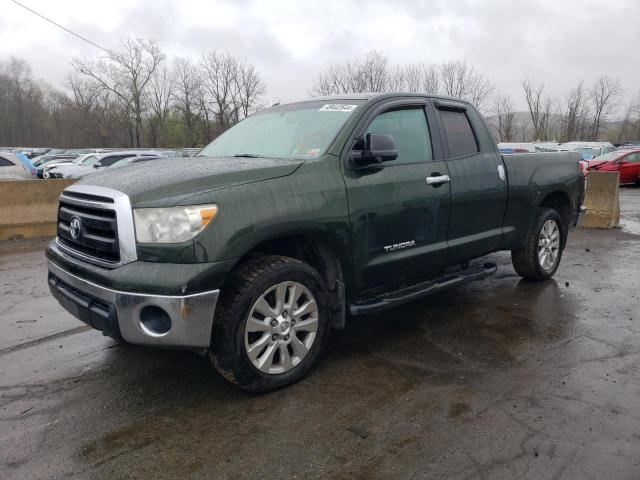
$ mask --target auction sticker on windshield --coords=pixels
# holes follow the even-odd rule
[[[319,109],[319,111],[330,112],[350,112],[354,110],[358,105],[342,104],[326,104]]]

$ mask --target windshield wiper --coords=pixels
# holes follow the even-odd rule
[[[263,156],[258,154],[242,153],[244,154],[235,154],[234,157],[238,157],[253,158],[263,158]]]

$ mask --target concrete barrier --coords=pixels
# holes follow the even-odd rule
[[[0,181],[0,240],[52,236],[56,233],[58,199],[62,190],[76,181],[75,179],[53,179],[49,180],[30,180]]]
[[[619,172],[603,172],[593,171],[588,173],[586,181],[585,196],[584,205],[587,209],[587,213],[583,219],[582,226],[586,228],[612,228],[619,224],[620,217],[619,194]]]

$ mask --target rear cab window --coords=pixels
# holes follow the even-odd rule
[[[447,143],[449,152],[449,158],[454,158],[467,156],[475,154],[480,151],[477,139],[468,117],[464,110],[444,109],[439,109],[439,113],[443,126],[443,128]]]

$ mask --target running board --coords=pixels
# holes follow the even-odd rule
[[[466,270],[458,271],[454,273],[448,273],[436,279],[383,295],[368,302],[350,304],[350,314],[355,315],[369,313],[388,308],[397,306],[441,291],[446,289],[473,281],[483,279],[492,275],[497,271],[497,265],[492,263],[485,263],[481,265],[472,266]]]

